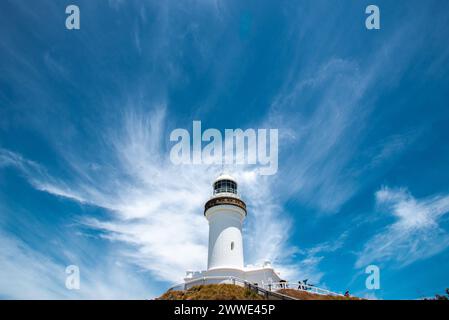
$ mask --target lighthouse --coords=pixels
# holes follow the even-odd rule
[[[247,214],[247,210],[246,203],[239,197],[237,180],[230,175],[226,174],[222,174],[212,182],[212,195],[205,204],[204,209],[204,215],[208,222],[209,226],[208,251],[207,270],[199,271],[187,271],[184,280],[183,288],[187,288],[200,284],[229,283],[252,283],[262,287],[268,287],[273,283],[281,281],[280,274],[275,271],[269,261],[263,261],[260,266],[244,264],[244,247],[243,242],[242,227]]]
[[[240,269],[244,268],[243,240],[242,233],[242,226],[247,213],[245,202],[239,198],[237,182],[232,176],[223,174],[218,177],[213,183],[213,196],[205,205],[204,214],[209,224],[208,261],[208,270],[221,268]]]

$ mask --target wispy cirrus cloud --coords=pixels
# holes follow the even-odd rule
[[[2,163],[16,166],[36,189],[81,203],[101,207],[112,213],[110,220],[84,216],[80,220],[83,225],[101,232],[103,238],[129,246],[120,252],[141,268],[149,271],[161,281],[180,281],[186,269],[204,269],[207,255],[207,223],[202,215],[203,205],[211,191],[210,182],[222,169],[212,166],[173,166],[168,159],[167,138],[167,108],[163,105],[158,105],[148,111],[131,105],[127,107],[121,122],[107,128],[103,138],[104,144],[96,149],[95,162],[78,154],[76,150],[66,147],[61,155],[71,173],[64,179],[51,175],[44,167],[4,149],[2,153]],[[246,228],[246,257],[248,263],[260,263],[265,260],[272,260],[283,276],[291,279],[306,277],[318,283],[325,274],[318,269],[327,251],[323,250],[318,254],[318,249],[303,253],[301,261],[292,261],[289,256],[298,250],[289,244],[289,232],[291,225],[288,214],[283,211],[282,201],[299,191],[300,197],[306,197],[324,210],[335,210],[357,190],[345,177],[345,170],[355,145],[352,140],[354,127],[360,129],[352,117],[359,110],[357,102],[360,97],[355,96],[353,102],[345,100],[347,95],[339,94],[363,82],[355,64],[338,59],[325,64],[315,78],[302,82],[291,95],[274,102],[273,110],[287,106],[291,108],[301,101],[304,88],[317,90],[324,86],[330,86],[318,109],[312,113],[312,119],[299,119],[304,124],[298,132],[291,121],[286,121],[281,128],[281,146],[288,146],[288,141],[293,141],[301,146],[302,151],[286,157],[287,170],[281,171],[279,177],[260,177],[250,168],[245,167],[233,168],[250,209]],[[281,119],[274,118],[273,113],[260,127],[276,127]],[[340,108],[342,102],[346,103],[344,108]],[[378,162],[389,156],[380,157]],[[340,115],[334,118],[334,112]]]
[[[355,267],[358,268],[365,266],[373,262],[382,263],[390,262],[400,267],[408,265],[416,261],[428,258],[444,250],[449,247],[449,234],[439,226],[440,219],[449,212],[449,195],[445,194],[441,195],[435,195],[420,199],[416,199],[406,188],[396,188],[382,187],[376,194],[376,201],[379,209],[388,212],[395,221],[388,225],[371,239],[366,243],[356,262]]]
[[[0,230],[0,241],[1,245],[0,256],[0,297],[8,299],[142,299],[153,298],[156,294],[152,290],[144,285],[144,281],[133,273],[126,265],[115,262],[98,259],[96,267],[80,265],[80,290],[70,290],[65,287],[67,266],[53,258],[43,254],[15,236],[9,235]]]
[[[211,181],[220,173],[221,167],[210,165],[172,165],[164,137],[170,136],[166,133],[166,108],[158,105],[149,112],[143,113],[129,107],[115,134],[109,134],[104,149],[98,149],[97,161],[93,169],[88,160],[70,155],[70,148],[65,149],[64,159],[69,159],[70,174],[64,179],[51,176],[42,166],[27,160],[15,153],[3,149],[0,154],[2,163],[16,167],[36,189],[81,203],[101,207],[111,212],[111,219],[101,219],[94,217],[79,217],[83,225],[101,232],[104,239],[128,245],[128,249],[121,253],[141,268],[150,271],[158,279],[164,281],[180,281],[185,271],[191,269],[198,270],[206,268],[208,226],[203,214],[203,205],[211,194]],[[246,226],[246,258],[248,263],[262,263],[265,259],[281,265],[286,258],[283,253],[288,252],[288,232],[290,225],[287,215],[283,216],[279,200],[274,194],[274,178],[256,175],[257,169],[241,166],[230,169],[238,179],[243,196],[249,207],[249,216]]]
[[[286,255],[291,257],[292,262],[294,256],[296,261],[297,262],[290,264],[286,261],[285,265],[280,268],[281,275],[287,279],[293,280],[303,280],[308,279],[310,284],[318,284],[325,286],[322,280],[325,274],[320,265],[321,261],[325,261],[327,255],[338,251],[344,248],[348,232],[345,232],[332,241],[326,241],[322,243],[319,243],[309,248],[304,249],[296,247],[292,247],[290,252],[284,252]]]
[[[71,42],[52,25],[59,25],[64,11],[52,0],[31,8],[22,1],[2,4],[18,18],[0,19],[2,58],[1,91],[0,127],[7,134],[6,145],[18,152],[0,149],[0,167],[16,167],[35,189],[78,203],[89,213],[78,217],[77,225],[94,230],[113,244],[110,250],[133,263],[156,279],[171,281],[181,278],[186,269],[201,269],[205,267],[207,248],[207,224],[202,215],[204,202],[210,193],[210,182],[222,169],[212,166],[172,166],[167,158],[167,128],[174,123],[187,127],[196,119],[245,127],[280,128],[280,173],[275,177],[259,177],[251,168],[243,167],[233,170],[249,208],[245,232],[247,263],[257,263],[269,258],[287,279],[308,277],[317,283],[325,276],[319,265],[336,246],[326,242],[306,250],[291,236],[292,218],[314,220],[316,216],[304,217],[301,212],[287,212],[286,207],[293,202],[313,209],[314,213],[338,212],[353,196],[385,172],[384,168],[409,148],[419,133],[398,128],[379,138],[373,119],[395,127],[381,112],[394,113],[395,105],[377,105],[377,98],[399,83],[404,74],[414,75],[426,63],[417,57],[418,52],[432,58],[432,73],[443,74],[448,51],[435,43],[444,40],[447,18],[428,9],[433,5],[408,8],[392,33],[362,34],[353,29],[360,17],[358,12],[342,23],[343,5],[305,4],[301,7],[268,5],[264,8],[216,1],[167,2],[110,0],[103,3],[80,1],[83,15],[102,15],[102,20],[86,19],[82,32],[70,33]],[[138,107],[121,103],[129,96],[139,96],[141,89],[150,99]],[[30,259],[10,260],[19,265],[37,263],[48,258],[43,254],[30,254]],[[22,142],[21,134],[34,145],[43,146],[39,162],[32,161],[35,149]],[[107,214],[101,217],[90,215],[89,206],[104,208]],[[434,234],[416,230],[420,245]],[[328,229],[320,229],[320,238],[329,237]],[[415,105],[405,93],[399,100]],[[155,105],[153,101],[169,101],[171,106]],[[427,16],[432,16],[433,29],[429,27]],[[41,244],[30,244],[30,252]],[[16,28],[16,21],[28,22]],[[366,252],[376,252],[366,244]],[[49,23],[39,22],[45,15]],[[17,129],[19,139],[12,138]],[[242,27],[248,30],[242,38]],[[271,109],[268,117],[264,108]]]
[[[379,50],[365,57],[365,60],[349,59],[336,56],[324,60],[319,56],[311,58],[306,68],[301,59],[296,59],[270,107],[269,122],[282,129],[284,141],[289,146],[282,158],[287,168],[283,173],[289,178],[289,196],[297,196],[300,201],[318,209],[322,212],[335,213],[365,185],[382,174],[384,165],[392,162],[415,142],[422,129],[417,127],[412,131],[396,132],[377,140],[371,139],[372,149],[366,148],[366,136],[373,135],[372,118],[378,107],[377,99],[396,86],[398,82],[408,69],[415,56],[420,52],[424,39],[421,35],[410,42],[409,37],[421,22],[414,24],[405,24],[389,36]],[[407,50],[400,61],[392,61],[391,56],[400,47],[407,43]],[[385,69],[389,70],[387,79],[385,75]]]
[[[364,137],[369,128],[366,122],[374,108],[374,104],[365,102],[365,97],[375,83],[378,70],[374,69],[367,73],[362,73],[357,63],[342,59],[333,59],[321,65],[314,76],[300,81],[291,89],[282,91],[274,101],[271,108],[270,121],[281,128],[283,143],[287,145],[281,158],[286,168],[281,174],[286,175],[289,186],[287,197],[296,196],[303,202],[307,203],[323,212],[335,212],[360,189],[360,181],[359,176],[376,166],[380,166],[405,150],[414,140],[407,138],[411,133],[398,134],[378,142],[378,146],[370,151],[360,163],[355,162]],[[320,97],[313,96],[317,92],[321,92]]]

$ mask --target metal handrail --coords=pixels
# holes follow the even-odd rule
[[[205,276],[178,284],[173,286],[168,289],[168,291],[173,290],[186,290],[188,286],[193,284],[204,285],[209,283],[214,280],[219,280],[224,281],[228,280],[230,284],[243,286],[248,288],[256,293],[265,296],[268,300],[271,296],[272,299],[285,300],[297,300],[297,299],[277,292],[268,290],[256,284],[253,284],[246,280],[232,276]]]
[[[320,295],[343,296],[342,294],[333,292],[328,290],[311,285],[302,284],[290,282],[278,282],[259,285],[260,284],[253,284],[246,280],[232,276],[205,276],[172,286],[167,290],[186,290],[188,286],[195,285],[207,284],[215,280],[228,281],[229,284],[239,285],[247,287],[258,293],[261,293],[266,296],[271,295],[281,299],[294,299],[275,291],[283,289],[291,289]]]
[[[284,289],[291,289],[321,295],[341,296],[345,296],[342,294],[330,291],[326,289],[321,288],[311,285],[309,285],[297,282],[298,283],[290,282],[276,282],[278,283],[274,283],[264,284],[263,286],[264,288],[268,288],[268,290],[275,290],[273,291]]]

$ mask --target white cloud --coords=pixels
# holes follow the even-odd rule
[[[98,264],[93,268],[80,265],[80,290],[69,290],[65,287],[66,275],[65,270],[67,266],[59,263],[29,246],[21,240],[5,233],[0,230],[0,241],[1,245],[0,256],[0,294],[3,298],[12,299],[145,299],[155,297],[154,292],[144,286],[142,279],[138,277],[124,265],[99,259]]]
[[[383,186],[376,194],[376,200],[378,205],[381,210],[386,210],[394,217],[394,222],[389,225],[367,242],[356,263],[357,268],[365,266],[373,262],[378,263],[389,261],[396,263],[400,266],[405,266],[419,260],[428,258],[446,249],[449,245],[449,236],[447,232],[439,227],[439,221],[441,217],[449,212],[449,195],[436,195],[421,199],[414,198],[406,188],[393,189]]]
[[[288,269],[284,273],[316,267],[321,259],[312,253],[303,260],[303,266],[289,265],[283,261],[294,249],[287,245],[290,223],[282,210],[282,201],[293,196],[324,211],[337,211],[368,179],[363,168],[349,166],[358,153],[357,147],[364,128],[364,122],[378,91],[367,91],[380,83],[390,83],[382,75],[398,80],[420,45],[415,32],[399,30],[385,46],[375,50],[376,54],[359,63],[342,59],[318,60],[319,54],[313,54],[314,58],[305,60],[304,41],[296,41],[298,48],[288,48],[288,57],[294,53],[281,90],[272,105],[271,116],[262,127],[280,127],[280,147],[288,145],[278,180],[256,176],[249,168],[239,168],[234,173],[241,182],[241,189],[251,209],[246,227],[247,260],[252,263],[268,259],[280,262]],[[85,204],[90,204],[108,209],[111,213],[111,220],[100,220],[87,217],[81,221],[89,226],[103,231],[106,238],[129,244],[128,256],[136,263],[163,279],[179,278],[185,269],[204,268],[207,236],[207,224],[202,216],[202,206],[210,190],[210,181],[220,170],[214,167],[174,167],[167,161],[164,143],[166,118],[165,109],[149,113],[136,111],[131,107],[123,123],[116,124],[105,135],[105,144],[95,147],[96,154],[87,154],[75,149],[61,134],[75,125],[59,116],[52,126],[61,120],[61,127],[53,131],[47,122],[40,122],[38,130],[50,140],[63,146],[60,156],[65,159],[69,173],[63,180],[50,173],[43,167],[7,150],[0,150],[0,166],[16,166],[36,189]],[[187,54],[181,46],[186,36],[199,54],[191,61],[198,70],[207,66],[212,78],[208,97],[197,110],[197,114],[204,115],[201,111],[213,106],[229,88],[227,84],[236,83],[235,68],[245,70],[245,48],[236,42],[214,51],[214,44],[229,26],[225,19],[233,13],[220,1],[206,1],[207,9],[206,16],[215,18],[219,25],[207,23],[206,33],[202,32],[202,21],[198,21],[198,10],[191,17],[191,23],[185,26],[171,23],[179,20],[177,14],[185,14],[189,4],[175,3],[152,7],[151,11],[156,20],[155,28],[135,28],[135,44],[138,49],[149,49],[143,54],[161,73],[153,73],[144,68],[145,80],[139,84],[148,89],[151,82],[163,96],[166,89],[162,83],[169,81],[185,83],[193,80],[176,59]],[[10,68],[8,83],[16,83],[42,104],[34,106],[34,110],[57,112],[54,101],[43,94],[52,91],[45,84],[43,73],[36,69],[15,45],[2,41],[0,46],[25,68]],[[398,134],[381,144],[385,147],[372,157],[376,166],[407,146]],[[286,34],[305,35],[304,21],[293,16],[292,28]],[[55,71],[63,72],[64,65],[53,56],[43,56],[49,68]],[[94,101],[112,101],[121,97],[109,91]],[[99,115],[116,109],[92,104]],[[117,10],[121,8],[124,0],[109,0],[109,5]],[[391,59],[399,45],[403,49],[400,61]],[[93,67],[100,64],[100,57],[91,56],[88,62]],[[330,34],[323,34],[319,41],[319,48],[330,39]],[[21,114],[25,117],[32,117],[40,112],[29,112],[28,106]],[[140,3],[140,19],[145,20],[145,5]],[[116,74],[111,74],[119,87],[130,89],[118,80]],[[39,15],[20,5],[25,10],[36,19]],[[100,132],[90,132],[89,138],[95,139]],[[92,47],[86,44],[87,48],[95,49],[98,44],[95,40]],[[144,47],[142,39],[151,39]],[[313,94],[319,95],[317,100],[310,99]],[[327,45],[330,54],[337,52]],[[417,221],[428,218],[424,213]],[[303,73],[305,64],[310,73]],[[83,147],[88,145],[89,141],[83,141]],[[97,86],[94,91],[104,92]],[[19,124],[30,126],[29,121]],[[54,12],[60,9],[51,5]],[[407,39],[411,33],[414,41]],[[411,219],[408,224],[418,223]],[[311,273],[320,273],[316,268]]]
[[[290,145],[291,150],[286,150],[289,154],[284,154],[282,159],[288,164],[284,173],[289,186],[288,190],[290,196],[296,195],[300,199],[325,212],[335,212],[356,192],[359,186],[356,178],[358,169],[349,166],[354,157],[361,140],[361,134],[365,128],[365,120],[373,106],[363,100],[376,75],[375,70],[371,70],[365,73],[361,73],[360,68],[356,63],[340,59],[332,59],[326,63],[322,64],[313,76],[306,78],[302,77],[295,83],[286,84],[287,88],[281,91],[274,101],[271,108],[271,121],[279,126],[284,135],[282,143]],[[319,98],[312,97],[315,92],[319,92]]]
[[[287,263],[278,270],[281,272],[281,277],[290,280],[301,280],[308,279],[309,283],[325,287],[326,285],[322,283],[322,279],[325,274],[321,271],[320,264],[325,259],[327,254],[335,252],[343,248],[347,235],[347,233],[343,233],[338,238],[331,241],[321,243],[307,249],[290,248],[291,252],[284,252],[284,255],[294,257],[298,261],[291,265]]]
[[[289,191],[289,196],[294,196],[323,212],[335,213],[365,184],[369,184],[374,178],[382,173],[383,165],[392,161],[414,142],[415,132],[396,133],[382,141],[371,140],[370,144],[377,146],[371,150],[366,148],[366,136],[371,134],[371,130],[377,130],[368,122],[377,106],[376,101],[382,93],[395,86],[419,51],[422,37],[409,42],[410,31],[417,26],[406,24],[400,29],[396,30],[380,49],[362,61],[344,59],[335,57],[325,60],[310,58],[307,65],[311,67],[304,68],[302,59],[294,60],[282,86],[271,105],[269,122],[279,128],[282,133],[280,144],[288,145],[282,156],[280,166],[286,168],[282,173],[288,186],[282,189]],[[399,61],[390,58],[403,43],[407,44],[407,50]],[[388,69],[388,73],[383,72]]]
[[[36,189],[79,202],[104,208],[111,212],[111,218],[102,220],[89,217],[81,217],[81,223],[102,232],[104,238],[129,245],[123,255],[140,267],[151,272],[158,280],[174,282],[181,280],[186,270],[200,270],[206,268],[207,256],[208,224],[203,215],[203,206],[212,192],[211,181],[221,172],[221,167],[204,165],[188,166],[178,166],[171,164],[165,142],[168,135],[165,131],[167,119],[165,106],[158,106],[149,112],[136,111],[137,108],[128,108],[123,120],[112,134],[106,134],[106,145],[97,149],[95,168],[91,167],[92,159],[81,159],[75,156],[77,150],[64,149],[64,158],[69,160],[70,175],[62,180],[52,176],[42,167],[6,150],[1,150],[0,154],[2,163],[12,165],[19,169]],[[275,264],[282,264],[286,257],[283,253],[290,251],[287,244],[289,227],[288,217],[284,215],[274,191],[274,177],[266,177],[255,174],[256,168],[239,167],[229,168],[239,181],[240,189],[249,209],[247,222],[245,226],[246,263],[258,264],[268,259]]]

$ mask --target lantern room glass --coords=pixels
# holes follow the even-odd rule
[[[228,180],[221,180],[214,183],[214,194],[223,193],[230,193],[237,194],[237,185],[234,181]]]

